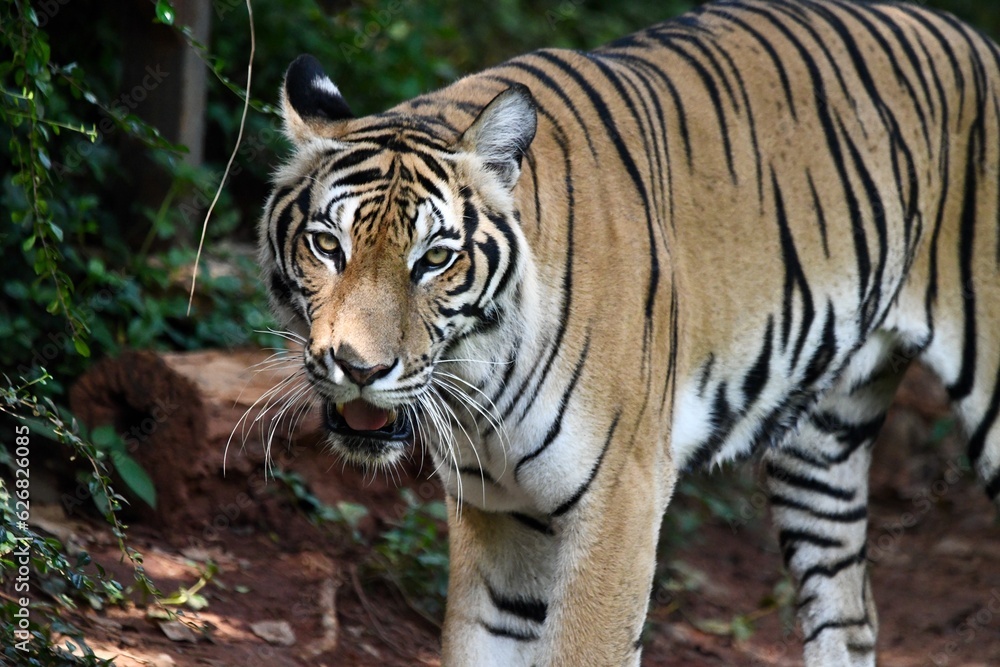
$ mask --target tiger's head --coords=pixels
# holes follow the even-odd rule
[[[301,55],[287,70],[282,98],[285,130],[295,149],[290,161],[277,172],[261,223],[260,251],[274,309],[302,337],[304,373],[319,396],[332,446],[351,461],[367,465],[392,463],[406,451],[417,430],[442,428],[440,416],[422,417],[432,393],[442,391],[434,373],[449,365],[511,353],[519,315],[520,285],[531,258],[515,212],[513,190],[519,178],[522,158],[534,136],[537,116],[530,92],[523,86],[511,86],[488,101],[466,128],[455,128],[435,117],[394,111],[355,120],[344,99],[313,57]]]

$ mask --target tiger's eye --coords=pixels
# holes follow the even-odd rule
[[[314,235],[314,243],[318,250],[324,254],[331,255],[340,249],[340,243],[336,236],[330,233],[318,233]]]
[[[425,263],[433,267],[437,267],[446,263],[451,256],[452,251],[443,247],[436,247],[427,251],[423,257]]]

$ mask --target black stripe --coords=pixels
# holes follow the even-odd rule
[[[774,71],[778,74],[792,118],[797,120],[797,116],[791,84],[784,64],[784,60],[766,36],[755,29],[749,24],[733,15],[728,9],[718,10],[710,7],[706,12],[738,25],[748,34],[755,38],[771,59],[774,66]]]
[[[808,580],[815,576],[831,579],[841,572],[851,567],[864,564],[866,560],[866,548],[863,546],[858,553],[826,565],[815,565],[805,570],[799,578],[798,586],[801,590],[805,585]]]
[[[838,512],[825,511],[813,508],[798,500],[781,494],[771,494],[770,501],[773,506],[802,511],[816,518],[837,523],[853,523],[867,519],[868,513],[867,503],[854,508]]]
[[[275,193],[275,203],[283,205],[277,217],[274,232],[274,250],[281,263],[280,267],[284,265],[284,251],[288,246],[288,240],[293,222],[300,223],[308,217],[311,197],[311,187],[312,181],[305,179],[298,185],[301,189],[291,200],[285,199],[295,191],[295,187],[284,188]]]
[[[502,411],[500,417],[501,421],[506,420],[517,406],[523,403],[524,407],[521,418],[525,416],[533,398],[546,380],[557,355],[561,349],[563,339],[568,329],[573,293],[575,206],[574,186],[570,158],[565,134],[557,122],[553,120],[554,126],[557,131],[556,140],[562,154],[565,177],[565,190],[567,197],[566,240],[565,247],[566,251],[561,290],[562,298],[558,325],[555,335],[547,347],[546,352],[547,358],[543,364],[534,359],[531,364],[532,371],[524,380],[516,385],[510,382],[501,383],[499,393],[491,398],[496,405],[502,405],[503,396],[510,396],[510,401]],[[538,106],[539,111],[548,117],[543,108]],[[511,377],[514,370],[512,364]]]
[[[512,518],[528,528],[548,536],[553,536],[555,532],[552,526],[530,516],[522,513],[513,512],[509,514]]]
[[[491,600],[495,607],[500,610],[526,620],[541,624],[545,621],[547,614],[547,604],[542,600],[525,596],[505,596],[500,594],[487,580],[485,583]]]
[[[859,299],[863,300],[867,292],[869,280],[870,261],[862,227],[860,206],[847,173],[846,165],[828,100],[829,96],[818,66],[811,51],[780,21],[770,13],[755,7],[743,7],[744,10],[764,17],[788,40],[798,53],[799,59],[809,72],[814,99],[813,107],[818,114],[829,151],[840,181],[849,212],[848,219],[855,228],[854,238],[859,274]]]
[[[833,302],[828,300],[823,330],[822,338],[807,366],[803,380],[803,386],[807,388],[812,387],[827,370],[836,358],[837,348]]]
[[[365,161],[378,155],[384,151],[381,147],[374,148],[370,147],[359,147],[354,150],[338,148],[327,151],[324,155],[335,158],[329,162],[323,164],[323,168],[328,173],[347,169],[356,166]]]
[[[732,409],[727,397],[727,382],[722,382],[717,386],[711,412],[710,421],[712,425],[711,434],[704,444],[699,446],[684,464],[685,470],[695,470],[708,464],[717,453],[728,437],[741,415]]]
[[[811,454],[797,447],[790,445],[786,445],[781,448],[781,453],[808,465],[824,470],[829,470],[830,464],[825,460],[821,460],[815,457]]]
[[[969,438],[968,449],[968,456],[973,464],[977,463],[984,449],[986,438],[994,425],[1000,412],[1000,367],[998,367],[997,376],[988,408],[976,429]],[[994,498],[997,493],[993,493],[990,497]]]
[[[725,111],[719,90],[710,72],[693,56],[675,44],[672,35],[654,31],[645,33],[651,38],[659,42],[664,49],[674,53],[692,68],[699,78],[705,91],[709,96],[719,128],[727,166],[731,181],[735,184],[737,180],[733,159],[733,148],[731,139],[729,135],[729,124],[726,119]],[[728,89],[728,82],[723,78],[724,82]],[[732,99],[732,91],[730,90],[730,96]]]
[[[493,636],[510,639],[523,642],[528,641],[534,641],[539,638],[537,634],[493,625],[481,620],[479,622],[482,627]]]
[[[647,156],[647,171],[653,175],[653,182],[662,181],[665,165],[669,171],[669,163],[664,164],[662,157],[666,151],[666,120],[660,101],[661,92],[655,88],[644,67],[632,65],[630,56],[618,56],[614,59],[629,63],[628,71],[631,77],[621,77],[638,100],[643,110],[646,127],[639,133],[643,143],[641,155]],[[667,205],[672,206],[669,196],[666,202],[662,201],[663,197],[663,187],[653,187],[651,191],[654,209],[660,218]]]
[[[816,533],[810,530],[804,530],[793,528],[784,528],[778,535],[778,542],[781,546],[782,551],[787,551],[796,544],[807,544],[825,549],[838,549],[843,547],[844,543],[837,539]]]
[[[712,47],[718,50],[729,66],[735,79],[743,101],[746,114],[746,125],[749,129],[752,149],[755,166],[755,177],[757,182],[758,200],[762,212],[764,208],[764,185],[762,159],[760,150],[756,123],[751,102],[745,86],[741,71],[730,54],[717,42],[711,42]]]
[[[849,501],[855,498],[856,492],[852,490],[834,486],[821,481],[813,477],[792,472],[770,461],[766,467],[767,473],[772,480],[815,493],[823,495],[839,500]]]
[[[413,179],[432,197],[441,201],[446,200],[440,189],[437,187],[437,183],[429,178],[424,174],[417,170],[413,175]]]
[[[779,532],[778,540],[786,567],[790,565],[798,551],[798,545],[804,544],[825,549],[843,548],[844,544],[839,540],[821,534],[806,530],[794,529],[784,529]]]
[[[580,500],[589,489],[599,470],[611,443],[615,431],[619,422],[621,412],[619,411],[615,416],[610,427],[604,444],[597,460],[593,466],[587,479],[570,498],[558,506],[552,513],[552,517],[559,517],[571,510]]]
[[[960,279],[959,287],[963,305],[964,337],[960,372],[954,381],[946,387],[953,402],[970,395],[973,385],[977,353],[976,297],[973,276],[973,258],[976,216],[977,166],[973,145],[975,141],[974,136],[970,136],[967,154],[963,208],[960,220],[959,258],[958,263]]]
[[[487,217],[504,237],[505,247],[509,250],[505,270],[492,294],[494,300],[505,293],[512,277],[513,277],[520,262],[518,240],[508,220],[500,214],[487,213]],[[487,286],[492,279],[494,268],[491,263],[488,275]],[[477,306],[482,307],[482,295],[477,302]]]
[[[516,465],[514,474],[516,482],[524,465],[535,459],[547,449],[560,433],[564,415],[580,377],[589,352],[590,338],[589,332],[584,347],[575,365],[573,375],[561,398],[558,412],[555,418],[551,423],[549,430],[540,446],[530,453],[524,456]]]
[[[818,638],[820,634],[828,630],[835,629],[843,629],[853,627],[864,627],[869,625],[869,621],[867,615],[860,620],[844,620],[827,622],[820,625],[807,637],[803,641],[804,644],[808,644]]]
[[[463,466],[457,469],[460,474],[467,475],[480,479],[486,483],[493,484],[497,483],[488,472],[479,467],[473,466]]]
[[[809,284],[800,262],[789,226],[782,192],[772,166],[771,176],[776,208],[775,216],[778,225],[783,265],[785,269],[782,332],[782,348],[786,350],[793,321],[793,298],[796,287],[801,295],[802,305],[802,320],[799,326],[800,331],[791,360],[791,367],[795,368],[804,345],[815,315],[815,310]]]
[[[773,316],[769,314],[764,337],[764,343],[756,361],[744,378],[743,389],[745,400],[743,411],[749,410],[759,397],[769,378],[769,369],[772,353],[772,342],[774,326]]]
[[[866,167],[865,160],[854,142],[848,135],[838,113],[837,123],[855,168],[855,172],[861,180],[862,188],[866,195],[872,215],[875,228],[878,247],[878,257],[871,285],[871,291],[863,297],[861,332],[866,335],[874,322],[880,303],[881,290],[888,251],[886,209],[870,172]],[[859,218],[855,225],[855,234],[859,234],[862,242],[868,243],[864,232],[863,221]]]
[[[677,125],[684,148],[687,167],[692,169],[693,161],[693,151],[689,128],[687,122],[688,114],[679,91],[667,74],[660,69],[656,63],[632,53],[623,54],[608,52],[603,54],[606,59],[620,59],[628,63],[636,70],[642,70],[655,77],[664,86],[674,105],[676,112],[673,118]],[[669,140],[669,136],[664,132],[664,139]]]
[[[377,168],[368,168],[350,172],[337,178],[336,183],[337,186],[359,186],[368,185],[378,181],[384,180],[386,176],[384,172]]]
[[[883,13],[882,8],[875,5],[869,5],[868,10],[877,17],[888,30],[892,33],[907,59],[911,68],[918,78],[931,118],[935,116],[934,100],[924,73],[924,68],[909,39],[903,32],[902,27]],[[904,77],[914,105],[920,117],[921,125],[928,151],[932,148],[927,119],[913,89]],[[902,73],[894,59],[890,59],[898,75],[902,77]]]
[[[552,92],[559,98],[565,108],[572,114],[589,146],[591,154],[596,158],[597,152],[592,142],[589,125],[585,122],[572,98],[565,92],[558,82],[541,69],[524,61],[533,54],[529,54],[522,59],[517,59],[505,64],[522,71],[534,77],[539,83]]]
[[[822,412],[811,416],[811,424],[820,431],[827,434],[834,435],[840,443],[851,444],[862,443],[876,437],[884,419],[884,415],[880,415],[868,421],[859,424],[848,422],[830,412]]]
[[[811,3],[816,12],[824,16],[829,24],[841,35],[859,77],[888,132],[891,148],[889,154],[895,185],[893,189],[898,195],[901,210],[906,211],[903,219],[904,245],[909,251],[912,233],[912,223],[917,214],[919,183],[917,179],[917,171],[912,152],[905,140],[898,121],[886,103],[887,96],[880,95],[868,70],[869,59],[860,53],[854,33],[847,28],[835,12],[827,11],[825,5]],[[850,5],[840,4],[840,10],[850,13],[868,30],[874,40],[882,47],[887,59],[893,66],[897,81],[902,81],[906,86],[919,116],[921,125],[924,129],[925,140],[929,143],[930,139],[922,109],[917,101],[915,92],[899,68],[891,48],[882,36],[864,16],[855,12]],[[874,322],[878,303],[869,300],[863,313],[863,323],[868,327]],[[875,285],[881,285],[881,269],[884,265],[884,257],[879,264],[879,274],[876,278]],[[899,157],[901,153],[907,165],[901,169]],[[902,183],[904,170],[908,181],[905,189]],[[877,215],[883,210],[880,204],[873,209]],[[841,67],[835,65],[835,71],[839,72]],[[904,200],[908,192],[910,201]]]
[[[270,272],[269,286],[271,294],[274,299],[286,307],[292,308],[293,304],[292,297],[293,291],[291,286],[283,274],[279,270],[275,269]]]
[[[649,196],[641,175],[628,149],[628,144],[619,132],[620,121],[612,115],[602,95],[570,64],[550,53],[540,51],[539,55],[554,64],[573,79],[587,96],[601,120],[601,123],[613,144],[624,167],[642,200],[646,218],[647,234],[649,240],[650,272],[645,305],[645,315],[647,322],[652,318],[655,295],[659,279],[659,259],[656,252],[655,235]],[[590,55],[590,62],[599,69],[607,81],[614,86],[621,99],[627,106],[634,120],[638,123],[638,118],[634,106],[608,65],[596,56]]]

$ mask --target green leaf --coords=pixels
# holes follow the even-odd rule
[[[733,638],[738,641],[744,641],[750,638],[754,633],[755,629],[752,621],[744,615],[738,615],[732,619],[731,627]]]
[[[185,603],[186,605],[193,610],[198,611],[208,607],[209,602],[202,594],[190,594]]]
[[[46,224],[49,230],[58,242],[63,242],[64,238],[63,230],[59,226],[49,220]]]
[[[122,451],[116,451],[112,457],[115,468],[125,483],[133,493],[155,510],[157,498],[155,486],[145,470],[130,456]]]
[[[79,338],[74,338],[74,346],[78,354],[83,357],[88,358],[90,357],[91,353],[90,349],[88,345],[83,339]]]
[[[106,424],[94,428],[90,435],[90,439],[95,446],[103,450],[120,449],[121,441],[118,435],[115,431],[114,426],[110,424]]]
[[[721,636],[726,636],[731,635],[733,630],[731,622],[719,619],[702,619],[691,622],[695,627],[702,632],[709,634]]]
[[[167,25],[173,25],[175,18],[175,12],[169,0],[157,0],[156,9],[157,21]]]
[[[336,504],[336,506],[344,520],[351,528],[356,528],[361,520],[368,515],[368,511],[366,507],[362,505],[345,501],[341,501]]]

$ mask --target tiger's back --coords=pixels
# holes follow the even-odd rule
[[[548,49],[528,54],[367,119],[350,119],[337,89],[310,76],[286,84],[286,122],[310,164],[287,169],[264,217],[262,247],[279,303],[309,327],[306,364],[324,401],[368,401],[328,420],[354,450],[383,436],[354,429],[364,415],[382,424],[400,396],[424,371],[440,399],[417,396],[405,406],[433,457],[457,518],[451,521],[451,580],[443,646],[446,664],[636,664],[653,570],[658,528],[680,470],[763,453],[784,558],[797,583],[808,665],[873,665],[877,623],[864,565],[869,450],[903,370],[918,357],[941,374],[970,435],[970,454],[994,499],[1000,491],[1000,176],[1000,53],[995,45],[953,18],[903,3],[745,1],[717,2],[589,53]],[[344,350],[376,349],[385,358],[376,381],[339,361]],[[393,256],[419,256],[429,238],[454,239],[453,246],[430,247],[431,274],[415,259],[401,272]],[[308,234],[332,234],[341,256],[325,256]],[[316,210],[350,219],[315,228]],[[310,87],[331,97],[318,103],[295,86]],[[290,270],[314,262],[309,248],[327,267]],[[314,185],[298,185],[306,173],[321,174]],[[364,292],[379,309],[358,302]]]

